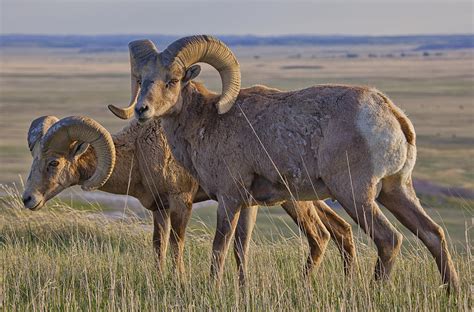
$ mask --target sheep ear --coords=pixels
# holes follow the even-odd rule
[[[188,83],[190,81],[194,79],[200,74],[201,68],[199,65],[194,65],[187,69],[183,79],[182,80],[182,84],[184,85]]]
[[[77,158],[84,154],[86,152],[90,145],[89,143],[83,142],[75,141],[72,146],[71,149],[71,157]]]

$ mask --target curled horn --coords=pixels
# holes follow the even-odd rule
[[[140,88],[140,72],[144,65],[152,58],[158,56],[158,51],[155,45],[149,40],[137,40],[129,43],[130,58],[131,70],[131,98],[130,102],[128,106],[124,108],[120,108],[113,105],[108,105],[109,110],[118,117],[122,119],[130,119],[134,114],[134,108],[136,104],[137,99]]]
[[[41,145],[41,152],[44,153],[48,151],[57,151],[62,152],[67,151],[73,141],[77,141],[89,143],[94,149],[97,159],[97,164],[96,171],[88,180],[83,183],[82,188],[85,190],[92,190],[101,187],[109,178],[113,171],[115,163],[115,147],[111,136],[108,131],[95,121],[86,117],[81,117],[74,116],[64,118],[52,125],[44,136]]]
[[[27,138],[28,144],[29,149],[33,157],[35,156],[38,151],[42,137],[44,136],[49,128],[59,120],[56,116],[42,116],[32,121],[29,129]]]
[[[166,48],[160,55],[161,61],[164,66],[170,67],[175,64],[185,69],[194,64],[199,62],[203,62],[212,66],[219,72],[222,83],[222,90],[220,99],[216,105],[219,114],[223,114],[230,110],[234,103],[240,91],[241,81],[240,67],[236,58],[230,49],[221,41],[211,36],[203,35],[191,36],[182,38],[176,41]]]

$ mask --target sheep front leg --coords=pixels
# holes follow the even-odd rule
[[[308,257],[304,272],[305,276],[308,277],[313,269],[318,268],[321,262],[328,243],[330,239],[330,234],[320,219],[314,208],[313,203],[309,201],[305,202],[287,201],[281,205],[284,209],[305,234],[307,238],[310,249],[310,253]]]
[[[239,275],[239,282],[241,286],[244,286],[246,282],[246,278],[248,259],[248,254],[249,246],[252,234],[255,224],[258,210],[258,206],[242,207],[235,232],[234,245],[234,254],[237,264]]]
[[[179,194],[177,195],[173,195],[169,197],[170,205],[171,233],[170,240],[173,251],[173,257],[178,275],[181,279],[185,277],[184,252],[185,234],[186,228],[190,218],[192,210],[192,202],[190,194]]]
[[[170,232],[170,217],[168,209],[161,209],[157,209],[152,211],[153,217],[153,245],[156,257],[157,266],[160,273],[164,268],[166,254]]]
[[[217,225],[215,237],[213,243],[213,247],[211,263],[211,277],[215,278],[219,284],[221,280],[223,272],[223,267],[232,237],[235,231],[241,208],[241,203],[230,200],[223,196],[219,196],[219,203],[217,213]]]

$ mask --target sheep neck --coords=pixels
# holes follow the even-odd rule
[[[79,175],[79,185],[82,185],[86,180],[90,179],[96,170],[97,166],[97,158],[94,151],[93,147],[89,147],[83,155],[78,159],[77,168]],[[121,177],[115,174],[115,168],[117,168],[121,159],[118,156],[116,159],[114,171],[104,185],[99,188],[99,190],[107,192],[114,193],[115,188],[114,186],[122,184],[117,180]],[[115,143],[116,150],[119,148]]]
[[[162,127],[169,143],[174,157],[194,178],[199,178],[192,164],[188,134],[194,132],[189,129],[199,129],[201,120],[198,116],[208,116],[217,115],[217,110],[215,106],[220,96],[208,90],[203,84],[195,82],[191,82],[182,90],[181,94],[183,103],[180,112],[176,112],[162,117]]]

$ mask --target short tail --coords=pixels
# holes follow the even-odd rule
[[[413,125],[403,111],[399,108],[385,95],[378,90],[377,93],[385,102],[399,123],[407,141],[409,144],[414,145],[416,144],[416,136],[415,131]]]

